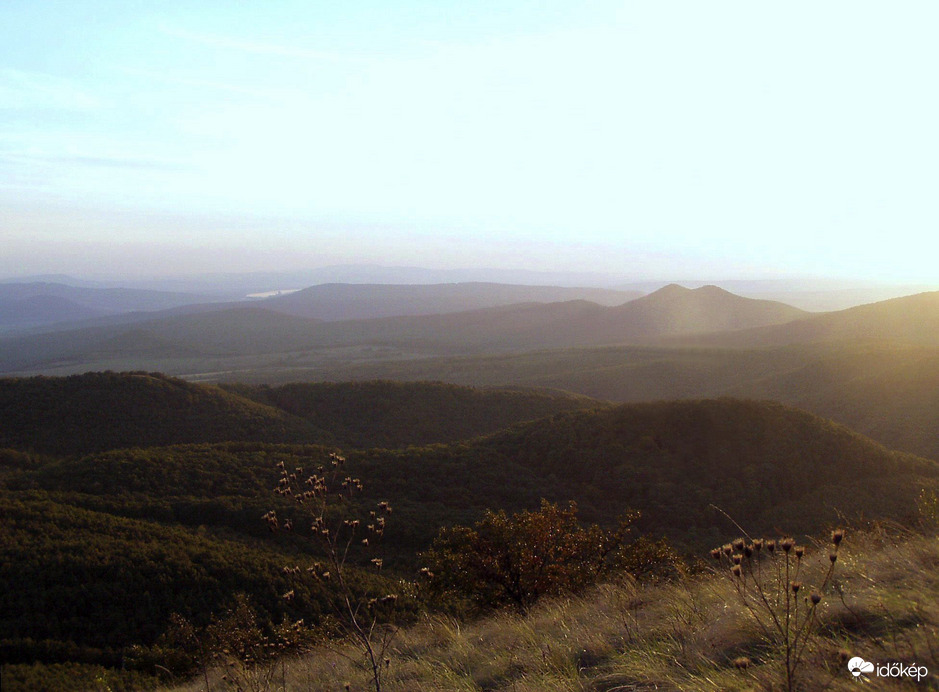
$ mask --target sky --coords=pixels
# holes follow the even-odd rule
[[[939,5],[932,0],[889,3],[862,0],[776,3],[656,0],[612,2],[389,0],[225,2],[217,1],[5,0],[0,5],[0,276],[52,273],[108,276],[289,269],[351,263],[457,268],[470,266],[612,273],[630,278],[769,278],[809,275],[939,284],[939,41]]]

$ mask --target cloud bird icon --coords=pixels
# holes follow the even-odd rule
[[[848,661],[848,668],[854,677],[861,677],[863,674],[874,673],[874,664],[866,661],[860,657],[854,657]]]

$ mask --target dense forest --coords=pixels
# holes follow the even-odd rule
[[[472,526],[490,511],[531,512],[547,501],[561,507],[576,499],[579,520],[608,532],[629,512],[631,537],[648,539],[663,560],[693,554],[726,540],[737,531],[730,518],[758,532],[788,531],[813,536],[839,521],[879,518],[910,522],[920,495],[939,484],[939,463],[888,449],[835,423],[780,404],[731,399],[616,405],[553,392],[472,389],[443,384],[386,382],[219,388],[146,373],[101,373],[63,378],[46,377],[1,381],[0,492],[2,565],[0,569],[0,659],[6,665],[82,663],[153,674],[168,659],[166,638],[174,615],[205,628],[245,593],[264,628],[292,620],[322,621],[334,606],[335,593],[324,581],[292,579],[283,567],[317,559],[319,548],[301,531],[271,533],[269,511],[288,518],[299,508],[290,497],[273,492],[289,469],[317,469],[342,452],[347,478],[362,486],[345,510],[367,518],[367,507],[392,503],[395,511],[375,553],[352,551],[348,578],[388,590],[408,584],[398,610],[403,622],[419,610],[458,607],[419,585],[421,570],[441,527]],[[378,553],[382,571],[369,570]]]

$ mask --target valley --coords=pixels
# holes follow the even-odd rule
[[[688,289],[672,285],[612,307],[581,300],[496,306],[462,312],[330,321],[252,306],[221,305],[82,328],[23,333],[0,340],[0,486],[4,530],[0,656],[6,670],[27,671],[22,666],[127,668],[146,677],[175,656],[165,637],[175,616],[204,628],[244,593],[265,628],[296,619],[327,622],[336,594],[323,581],[291,579],[281,568],[317,555],[301,534],[271,537],[262,519],[271,509],[290,514],[292,504],[274,493],[279,468],[314,469],[339,452],[362,490],[348,509],[356,514],[377,503],[393,503],[396,512],[381,540],[382,572],[373,575],[364,556],[350,559],[350,575],[377,590],[414,579],[442,527],[470,526],[490,512],[525,513],[545,502],[561,507],[574,500],[580,521],[606,528],[633,511],[631,534],[684,561],[735,536],[738,522],[754,533],[820,536],[833,525],[868,526],[871,520],[918,527],[923,498],[939,492],[939,355],[937,294],[923,294],[821,315],[708,287]],[[417,622],[429,611],[458,607],[414,585],[400,604],[401,624]],[[303,299],[302,291],[270,299]]]

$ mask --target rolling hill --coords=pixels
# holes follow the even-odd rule
[[[444,284],[352,284],[334,283],[317,285],[288,294],[269,298],[260,303],[266,309],[297,316],[331,321],[412,315],[452,313],[522,303],[549,303],[573,300],[584,300],[607,306],[618,305],[642,296],[643,292],[592,288],[575,288],[548,286],[531,286],[477,282]]]
[[[329,325],[322,333],[332,344],[377,343],[402,347],[432,349],[454,353],[572,347],[645,342],[658,337],[726,331],[786,322],[805,316],[805,312],[780,303],[738,297],[712,285],[690,290],[673,284],[648,295],[615,307],[604,307],[588,301],[569,301],[547,304],[525,304],[448,314],[396,319],[339,322]]]
[[[73,322],[111,315],[134,312],[163,310],[211,300],[203,295],[187,293],[125,288],[100,288],[69,285],[59,282],[37,282],[0,283],[0,331],[36,327],[58,323]]]
[[[924,483],[935,484],[939,474],[939,463],[887,449],[846,428],[802,411],[769,402],[722,399],[623,405],[605,409],[564,413],[479,440],[440,449],[361,453],[362,478],[381,478],[382,493],[397,498],[402,514],[416,518],[419,509],[404,498],[426,497],[424,511],[435,512],[421,520],[434,527],[452,521],[458,507],[481,512],[484,507],[531,508],[543,497],[556,501],[577,500],[584,520],[610,522],[628,507],[643,511],[642,528],[652,534],[664,533],[682,545],[714,545],[735,528],[711,506],[718,506],[753,532],[781,530],[814,534],[840,517],[907,517]],[[427,540],[432,529],[414,538]]]
[[[838,342],[890,342],[935,347],[939,346],[939,291],[901,297],[800,319],[784,325],[772,325],[729,334],[718,334],[690,339],[675,340],[675,343],[692,343],[701,345],[745,348],[778,346],[805,343]]]
[[[154,373],[89,373],[63,378],[0,379],[0,446],[52,454],[78,454],[123,447],[146,447],[176,443],[214,442],[230,440],[283,441],[302,442],[323,439],[324,433],[308,422],[271,407],[244,399],[212,386],[195,385]]]
[[[268,386],[222,385],[225,389],[309,421],[319,429],[329,430],[337,445],[347,448],[392,448],[453,442],[492,433],[522,421],[543,418],[563,411],[599,407],[602,403],[593,399],[557,391],[522,391],[505,388],[481,389],[442,383],[416,382],[367,381],[339,383],[299,383],[273,387]]]
[[[0,446],[43,453],[76,455],[119,448],[233,441],[280,443],[326,443],[349,447],[401,447],[449,442],[488,434],[517,423],[568,410],[600,406],[601,402],[567,393],[492,389],[483,390],[438,383],[405,383],[381,382],[289,385],[281,387],[217,386],[195,384],[153,373],[88,373],[64,378],[38,377],[0,380]]]
[[[437,315],[411,316],[326,322],[273,312],[258,305],[222,307],[194,314],[170,315],[129,324],[92,327],[0,340],[0,372],[23,374],[93,368],[148,369],[150,365],[177,373],[245,367],[244,356],[258,356],[247,365],[269,362],[271,357],[329,353],[333,349],[392,348],[398,358],[646,342],[655,338],[766,325],[799,317],[806,313],[779,303],[742,298],[712,286],[691,290],[672,285],[644,297],[616,307],[606,307],[584,300],[549,303],[526,303]],[[115,353],[112,343],[131,330],[146,344],[142,352],[129,345],[125,352]],[[161,343],[166,346],[162,352],[153,347]]]
[[[397,440],[420,439],[426,424],[412,411],[395,418],[400,409],[433,410],[452,400],[451,413],[486,422],[486,396],[440,385],[407,386],[384,383],[343,387],[258,388],[251,395],[295,410],[296,416],[218,388],[193,385],[159,375],[102,373],[61,379],[2,380],[2,444],[66,455],[59,458],[12,451],[0,452],[0,621],[3,625],[0,662],[79,661],[117,666],[144,665],[167,654],[154,646],[174,610],[202,624],[240,593],[247,593],[266,622],[279,619],[290,607],[279,594],[297,586],[284,578],[283,565],[303,561],[307,543],[292,534],[271,539],[260,516],[274,505],[286,517],[294,503],[274,497],[278,462],[309,469],[324,461],[328,448],[270,443],[316,432],[339,439],[360,435],[364,443],[398,425]],[[683,548],[711,547],[739,533],[714,504],[753,532],[819,533],[832,522],[859,517],[906,519],[921,489],[939,484],[939,463],[889,450],[830,421],[774,403],[725,399],[626,405],[565,411],[481,437],[444,444],[350,451],[346,469],[365,483],[357,502],[366,507],[381,498],[396,508],[383,541],[387,578],[408,577],[440,526],[471,523],[486,510],[535,508],[541,499],[578,502],[582,519],[609,524],[630,507],[643,511],[638,529],[652,536],[665,534]],[[496,392],[489,401],[516,411],[528,400]],[[376,418],[359,430],[354,419],[374,410]],[[308,593],[303,601],[323,607],[324,593]],[[559,402],[532,398],[532,403],[550,408]],[[288,614],[316,618],[319,611]]]
[[[842,423],[888,447],[939,460],[939,441],[934,433],[939,426],[939,349],[901,345],[824,343],[760,349],[649,347],[628,346],[587,349],[565,349],[495,355],[428,359],[420,361],[338,365],[320,370],[322,376],[339,380],[382,378],[398,380],[437,379],[472,386],[492,386],[503,382],[512,386],[562,389],[605,401],[638,402],[665,399],[691,399],[727,396],[775,400]],[[303,376],[303,372],[254,372],[261,381]]]

